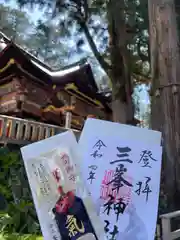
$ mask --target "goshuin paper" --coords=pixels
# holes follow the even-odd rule
[[[104,121],[92,119],[87,119],[79,141],[79,145],[81,149],[82,157],[81,170],[83,174],[84,180],[90,192],[98,213],[104,223],[104,229],[109,240],[154,240],[157,216],[160,180],[161,164],[161,159],[162,149],[160,145],[161,133],[150,130]]]
[[[43,234],[45,240],[61,239],[66,240],[71,239],[88,240],[106,239],[101,221],[97,215],[92,203],[91,199],[81,179],[78,166],[80,156],[78,152],[78,146],[75,137],[71,131],[59,135],[42,141],[22,148],[22,153],[29,181],[35,205]],[[35,152],[37,148],[37,154],[32,155],[29,150]]]

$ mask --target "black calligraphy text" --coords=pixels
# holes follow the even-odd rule
[[[124,213],[126,206],[126,204],[124,203],[122,198],[119,199],[115,201],[115,200],[114,196],[110,195],[109,194],[109,199],[104,205],[104,213],[106,213],[109,217],[109,215],[112,209],[113,211],[114,209],[114,212],[116,216],[116,221],[118,221],[119,217],[119,215]]]
[[[93,145],[93,149],[94,149],[92,154],[91,155],[94,159],[99,158],[100,158],[104,155],[98,151],[102,150],[100,149],[104,147],[106,148],[106,146],[103,142],[102,140],[98,140],[94,146]]]
[[[90,172],[89,173],[89,177],[86,179],[90,181],[90,183],[91,185],[94,179],[95,181],[95,174],[96,172],[95,171],[97,170],[97,166],[95,165],[91,165],[90,167],[89,165]]]
[[[111,190],[117,190],[117,194],[119,192],[120,188],[124,186],[125,185],[129,187],[130,187],[134,186],[126,180],[125,180],[123,175],[127,172],[127,170],[124,166],[123,164],[119,164],[116,168],[115,173],[113,178],[107,185],[111,184],[113,185],[113,189]]]
[[[118,163],[121,162],[125,162],[132,163],[134,162],[130,159],[129,158],[129,152],[131,152],[131,149],[128,147],[117,147],[118,153],[116,155],[118,159],[110,162],[110,164]]]
[[[152,152],[147,150],[143,150],[145,151],[142,151],[141,157],[138,163],[142,163],[142,167],[146,167],[151,168],[151,164],[150,166],[151,161],[158,161],[152,157]]]
[[[138,194],[136,195],[146,194],[146,202],[148,201],[149,195],[152,191],[150,188],[149,183],[151,180],[151,178],[150,177],[146,177],[146,181],[143,187],[143,183],[144,182],[140,181],[136,184],[138,187],[138,188],[135,192]]]

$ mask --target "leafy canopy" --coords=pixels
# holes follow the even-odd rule
[[[108,3],[111,1],[101,0],[46,0],[16,0],[21,7],[26,6],[32,7],[38,5],[42,10],[42,6],[47,14],[52,14],[59,23],[59,28],[69,30],[68,32],[74,37],[78,49],[84,47],[84,43],[88,43],[95,57],[104,71],[108,74],[108,70],[111,66],[110,55],[109,42],[111,38],[108,31],[108,20],[107,16],[108,12]],[[125,20],[126,24],[127,46],[130,52],[131,66],[131,72],[137,75],[145,76],[149,76],[149,59],[148,26],[148,13],[147,0],[125,0],[125,9],[124,9],[126,18]],[[115,2],[116,0],[110,0]],[[76,29],[73,32],[72,29]]]

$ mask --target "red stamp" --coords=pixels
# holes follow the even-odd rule
[[[60,161],[61,159],[62,164],[67,175],[67,177],[70,181],[74,182],[76,181],[76,177],[73,165],[71,163],[69,157],[66,153],[62,153],[60,156]],[[62,177],[61,174],[60,168],[57,166],[52,172],[52,174],[57,183],[60,183]]]
[[[58,168],[56,168],[52,173],[57,183],[59,183],[61,178],[60,173]]]
[[[56,206],[56,211],[59,213],[65,213],[67,212],[69,208],[71,208],[74,202],[75,196],[73,192],[71,191],[67,192],[66,194],[62,193],[62,195],[58,201],[57,202],[55,208]]]
[[[100,194],[100,198],[104,200],[107,200],[109,197],[109,195],[113,196],[115,201],[119,199],[123,199],[123,202],[127,204],[130,202],[131,198],[132,187],[128,186],[124,184],[119,190],[115,189],[113,189],[113,183],[109,184],[113,179],[115,174],[115,170],[106,170],[105,173],[104,177],[101,184]],[[124,174],[124,178],[130,183],[132,183],[132,178]]]
[[[65,153],[62,153],[60,157],[60,159],[63,163],[65,170],[68,176],[68,178],[69,180],[74,182],[76,181],[76,177],[74,172],[74,168],[70,161],[70,160],[69,156]]]

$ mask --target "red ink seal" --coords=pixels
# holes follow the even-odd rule
[[[75,197],[74,193],[71,191],[70,191],[65,194],[64,193],[62,189],[62,187],[59,187],[58,191],[62,193],[60,194],[63,194],[57,202],[55,207],[57,212],[60,213],[66,213],[71,206],[72,208],[73,202],[74,204]]]
[[[131,197],[132,187],[127,186],[125,185],[120,188],[119,191],[115,190],[113,190],[113,184],[109,184],[107,183],[111,182],[114,177],[115,170],[106,170],[104,176],[104,177],[101,184],[100,194],[100,198],[104,200],[108,200],[109,196],[109,195],[113,196],[114,200],[115,201],[119,199],[123,199],[123,202],[125,202],[127,206],[128,205],[131,199]],[[132,178],[126,175],[124,175],[125,179],[128,180],[129,183],[132,183]]]

